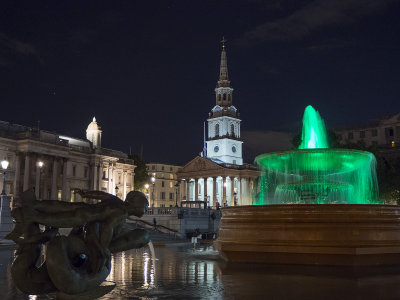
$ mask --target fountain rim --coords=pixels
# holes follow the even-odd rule
[[[351,152],[351,153],[364,155],[369,157],[374,154],[368,151],[367,151],[355,149],[335,148],[311,148],[307,149],[294,149],[290,150],[273,152],[261,154],[255,157],[255,161],[259,161],[258,160],[266,157],[279,156],[287,154],[299,153],[312,152],[310,153],[327,152],[336,152],[334,153],[347,152],[345,153]]]

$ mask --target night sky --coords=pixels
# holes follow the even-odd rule
[[[300,131],[302,114],[306,105],[311,104],[320,112],[328,127],[335,128],[357,124],[389,114],[400,112],[400,0],[340,0],[164,1],[3,1],[0,5],[0,120],[36,127],[39,119],[41,129],[81,138],[85,138],[85,131],[94,115],[103,130],[103,146],[127,152],[139,152],[142,144],[145,161],[184,164],[200,152],[203,146],[203,124],[215,102],[214,90],[218,77],[222,35],[228,40],[227,49],[229,75],[234,92],[233,103],[241,114],[246,162],[252,162],[254,154],[288,147],[284,132],[295,133]]]

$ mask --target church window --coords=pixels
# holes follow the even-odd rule
[[[226,100],[226,94],[223,94],[223,100]]]
[[[219,147],[217,146],[214,147],[214,152],[218,152],[219,151]]]
[[[234,136],[235,135],[234,126],[235,125],[231,124],[231,135]]]
[[[219,136],[219,124],[216,124],[215,127],[215,136]]]

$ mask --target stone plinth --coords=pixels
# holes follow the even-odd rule
[[[254,262],[288,264],[348,265],[369,265],[400,264],[400,206],[380,205],[334,205],[267,205],[245,206],[223,208],[223,214],[218,238],[215,243],[224,258],[230,261],[243,262]]]

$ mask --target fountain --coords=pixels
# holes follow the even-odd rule
[[[259,155],[255,160],[261,169],[260,183],[262,187],[258,199],[255,200],[255,204],[337,204],[341,203],[352,204],[378,204],[378,186],[376,176],[376,162],[374,154],[364,151],[341,149],[329,149],[325,125],[319,114],[312,106],[308,106],[305,110],[303,120],[302,141],[299,150]]]
[[[376,174],[376,161],[373,154],[365,151],[329,148],[325,125],[319,114],[311,105],[305,109],[303,120],[302,140],[298,150],[259,155],[255,160],[260,167],[259,185],[251,206],[241,206],[224,208],[219,235],[216,245],[225,259],[233,261],[306,264],[351,265],[386,264],[400,263],[400,223],[398,206],[382,205],[379,201]]]

